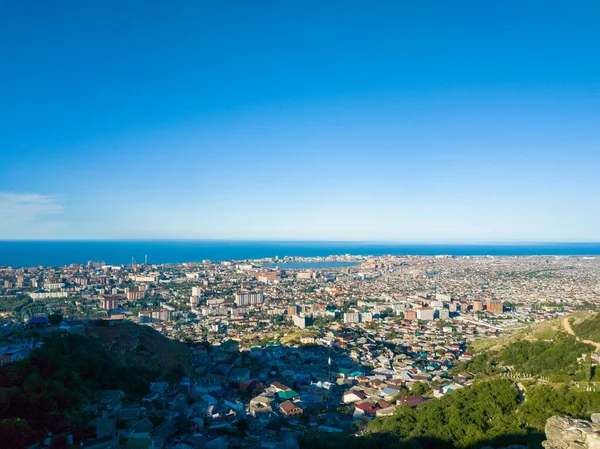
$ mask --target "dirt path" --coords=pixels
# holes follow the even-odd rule
[[[563,320],[563,324],[565,331],[571,335],[575,336],[577,340],[587,344],[593,345],[596,349],[600,351],[600,343],[595,342],[590,340],[582,340],[578,337],[577,337],[572,329],[572,328],[568,319],[566,316]]]

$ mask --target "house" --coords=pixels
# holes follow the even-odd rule
[[[249,404],[248,410],[249,414],[255,417],[259,418],[263,416],[268,416],[272,411],[271,403],[273,399],[263,396],[259,395],[252,399]]]
[[[427,399],[422,396],[413,396],[405,398],[404,398],[398,401],[398,404],[406,404],[413,408],[421,404],[427,400]]]
[[[446,394],[457,390],[464,387],[464,385],[458,383],[454,383],[452,384],[443,386],[442,389],[443,394]]]
[[[395,407],[393,406],[389,406],[389,407],[378,409],[376,412],[376,416],[379,417],[385,416],[389,416],[393,415],[395,411]]]
[[[343,394],[343,398],[342,399],[344,403],[351,403],[361,401],[361,400],[365,400],[367,397],[365,393],[359,390],[349,390]]]
[[[148,418],[144,418],[134,424],[128,429],[125,431],[124,436],[127,438],[145,439],[150,437],[151,434],[154,429],[154,426]]]
[[[229,376],[229,380],[232,382],[246,382],[249,380],[250,376],[250,372],[247,368],[243,368],[242,367],[238,368],[235,368],[230,371]]]
[[[273,382],[272,381],[271,385],[275,390],[276,392],[283,391],[287,391],[291,390],[291,388],[277,381]]]
[[[145,417],[146,413],[146,407],[131,407],[129,408],[125,408],[119,409],[116,413],[116,417],[121,420],[126,421],[137,421],[141,418]]]
[[[121,390],[102,390],[97,392],[98,403],[98,407],[103,410],[112,411],[116,411],[122,408],[122,401],[125,396],[124,392]]]
[[[210,405],[216,405],[218,402],[216,398],[209,394],[205,394],[201,396],[201,399],[205,402]]]
[[[376,408],[371,403],[367,402],[361,402],[363,403],[356,404],[354,414],[355,417],[366,415],[369,416],[375,416],[376,412]]]
[[[299,395],[296,391],[292,390],[288,390],[286,391],[278,391],[277,395],[278,393],[279,398],[288,400],[293,399],[297,397],[299,397]]]
[[[280,405],[280,409],[281,413],[288,417],[301,415],[303,414],[303,410],[295,404],[292,402],[288,400],[287,400]]]
[[[264,434],[269,437],[274,437],[280,434],[282,428],[285,421],[281,418],[277,418],[272,420],[268,423],[265,426],[263,430]]]
[[[391,399],[395,397],[400,391],[400,388],[388,387],[387,387],[382,390],[381,391],[380,396],[385,398],[387,399]]]

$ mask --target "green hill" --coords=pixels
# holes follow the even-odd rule
[[[136,367],[158,372],[158,376],[166,376],[174,370],[181,370],[190,371],[190,350],[186,344],[167,338],[155,330],[147,326],[138,325],[129,321],[125,321],[116,325],[107,327],[91,326],[86,328],[85,337],[98,344],[116,361],[120,364],[131,368]]]
[[[600,314],[596,314],[590,315],[588,312],[585,317],[577,316],[572,316],[572,322],[571,326],[576,336],[583,340],[589,340],[600,344]]]
[[[474,384],[436,399],[432,399],[415,408],[399,405],[393,416],[378,418],[370,422],[368,428],[360,437],[344,436],[333,438],[314,431],[307,434],[301,441],[302,448],[334,449],[435,448],[479,449],[484,446],[506,447],[512,444],[525,444],[532,448],[541,448],[546,420],[555,414],[588,419],[591,414],[600,411],[600,384],[591,381],[599,381],[589,355],[595,348],[577,339],[579,337],[594,337],[598,316],[575,314],[573,325],[577,337],[566,333],[564,318],[534,325],[504,338],[484,341],[479,347],[479,354],[470,361],[456,367],[456,371],[469,371],[477,374]],[[529,380],[517,380],[506,376],[500,367],[509,365],[515,373],[531,375]]]
[[[50,431],[56,434],[74,433],[75,439],[85,436],[90,437],[87,425],[91,417],[85,411],[85,405],[94,402],[96,391],[106,389],[121,389],[129,398],[137,399],[148,392],[150,382],[158,379],[177,380],[186,372],[189,358],[189,351],[186,345],[168,339],[149,328],[131,323],[126,323],[113,327],[91,327],[82,335],[71,335],[60,333],[49,334],[42,348],[34,350],[29,359],[3,366],[0,371],[0,441],[11,441],[11,447],[20,448],[39,441]]]

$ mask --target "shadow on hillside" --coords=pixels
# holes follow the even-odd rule
[[[437,438],[413,438],[407,441],[401,441],[396,435],[388,433],[378,433],[356,437],[339,434],[326,434],[316,432],[305,435],[300,441],[300,449],[439,449],[457,449],[451,442]],[[521,435],[506,434],[493,439],[479,441],[464,449],[478,449],[487,447],[496,448],[505,448],[511,445],[518,445],[535,449],[542,449],[541,443],[546,439],[544,433],[532,432],[525,436]]]

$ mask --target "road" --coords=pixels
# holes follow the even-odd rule
[[[565,331],[571,335],[575,336],[577,340],[587,344],[593,345],[596,349],[598,351],[600,351],[600,343],[595,342],[590,340],[582,340],[578,337],[575,334],[570,324],[568,317],[563,318],[563,324]]]

